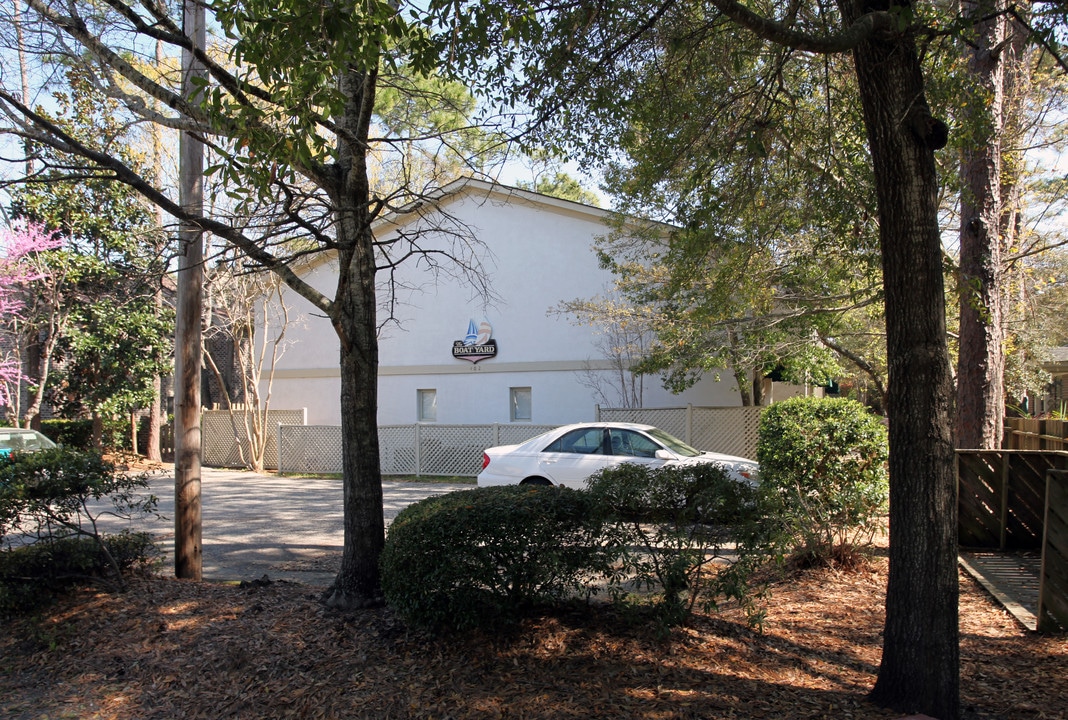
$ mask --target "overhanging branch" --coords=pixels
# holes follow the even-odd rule
[[[186,221],[231,243],[253,261],[276,274],[292,289],[330,317],[334,304],[320,292],[300,278],[290,267],[286,261],[268,252],[256,242],[234,227],[196,213],[191,213],[148,182],[137,172],[115,157],[89,147],[46,118],[34,112],[5,90],[0,89],[0,100],[15,108],[39,130],[34,139],[64,153],[84,158],[98,167],[110,171],[115,179],[129,186],[157,206],[178,220]]]
[[[732,20],[764,40],[802,51],[824,54],[833,54],[851,51],[861,43],[877,34],[899,31],[899,19],[887,11],[870,12],[858,18],[855,22],[838,33],[822,36],[800,31],[788,24],[770,19],[756,13],[735,0],[711,0],[711,4]]]

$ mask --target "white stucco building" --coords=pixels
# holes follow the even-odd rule
[[[603,295],[612,282],[611,273],[600,268],[592,246],[597,237],[606,234],[608,211],[523,190],[467,179],[448,185],[436,207],[381,220],[375,228],[379,240],[395,240],[394,255],[403,254],[413,243],[457,255],[480,272],[492,297],[486,300],[473,276],[462,277],[445,258],[436,274],[425,258],[412,257],[393,272],[379,271],[380,299],[398,321],[386,323],[380,332],[379,423],[383,425],[428,422],[467,424],[518,422],[560,424],[593,419],[599,399],[590,382],[594,376],[611,398],[611,386],[620,384],[613,364],[597,349],[597,328],[576,325],[552,310],[562,301]],[[288,348],[276,365],[271,408],[307,408],[308,424],[340,425],[339,343],[328,321],[301,297],[288,290],[284,295],[295,319],[287,329]],[[720,381],[709,377],[678,397],[663,389],[657,378],[645,378],[641,405],[655,407],[687,405],[724,406],[741,405],[731,374],[722,372]],[[305,279],[331,297],[336,284],[336,261],[326,257],[300,270]],[[397,289],[393,302],[388,283]],[[456,343],[474,343],[453,349]]]

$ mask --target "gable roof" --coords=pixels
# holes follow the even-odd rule
[[[485,181],[470,177],[461,177],[420,199],[387,214],[376,220],[373,227],[376,231],[387,231],[404,227],[451,204],[466,198],[474,198],[482,202],[522,203],[531,206],[551,209],[557,212],[603,223],[617,214],[609,210],[498,183]]]
[[[480,203],[518,203],[601,224],[608,228],[607,221],[612,218],[623,220],[623,224],[635,227],[655,227],[665,232],[672,227],[664,223],[623,216],[613,211],[520,188],[465,176],[453,181],[421,198],[376,219],[372,225],[372,230],[376,236],[401,229],[431,216],[452,204],[471,197]],[[295,264],[294,269],[300,274],[312,270],[333,259],[337,253],[324,250],[310,255]]]
[[[1068,373],[1068,347],[1064,346],[1058,346],[1047,349],[1047,357],[1042,364],[1043,369],[1052,374],[1057,375]]]

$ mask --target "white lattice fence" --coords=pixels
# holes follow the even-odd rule
[[[627,422],[653,425],[683,440],[688,442],[687,421],[688,407],[683,407],[670,408],[599,408],[599,420],[607,422]]]
[[[518,444],[556,428],[557,426],[550,425],[537,425],[510,424],[506,425],[497,425],[493,426],[497,429],[497,435],[493,445],[501,445]]]
[[[690,443],[699,449],[755,459],[757,454],[759,420],[763,407],[698,408],[694,407],[692,413],[692,437]]]
[[[283,425],[278,428],[278,441],[280,449],[278,470],[280,474],[288,472],[323,473],[342,473],[342,443],[341,426],[303,425]]]
[[[420,424],[419,425],[379,426],[380,458],[383,475],[419,475],[475,476],[481,471],[482,451],[488,446],[518,443],[552,429],[551,425],[522,425],[516,424],[462,425]],[[341,428],[336,426],[283,426],[278,429],[283,460],[279,472],[341,473]]]
[[[244,410],[239,409],[232,410],[213,410],[203,411],[201,419],[202,454],[201,463],[210,467],[243,467],[247,465],[243,458],[249,458],[249,446],[245,424]],[[277,427],[281,425],[303,425],[306,421],[306,408],[292,410],[268,410],[265,430],[267,441],[264,456],[264,466],[273,469],[278,467]]]
[[[379,426],[380,457],[381,466],[383,475],[409,475],[418,474],[418,458],[416,448],[416,425],[402,425],[400,426]]]
[[[598,408],[598,418],[603,421],[643,423],[656,426],[678,437],[698,449],[752,458],[756,458],[759,420],[763,407],[697,407],[690,406],[674,408],[631,409]]]
[[[440,475],[474,476],[481,471],[482,456],[484,448],[497,444],[494,439],[492,426],[431,425],[418,425],[420,454],[419,461],[419,469],[421,473]]]

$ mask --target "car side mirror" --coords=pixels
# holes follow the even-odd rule
[[[665,449],[658,449],[655,454],[655,457],[658,459],[667,461],[675,459],[675,456],[669,451]]]

